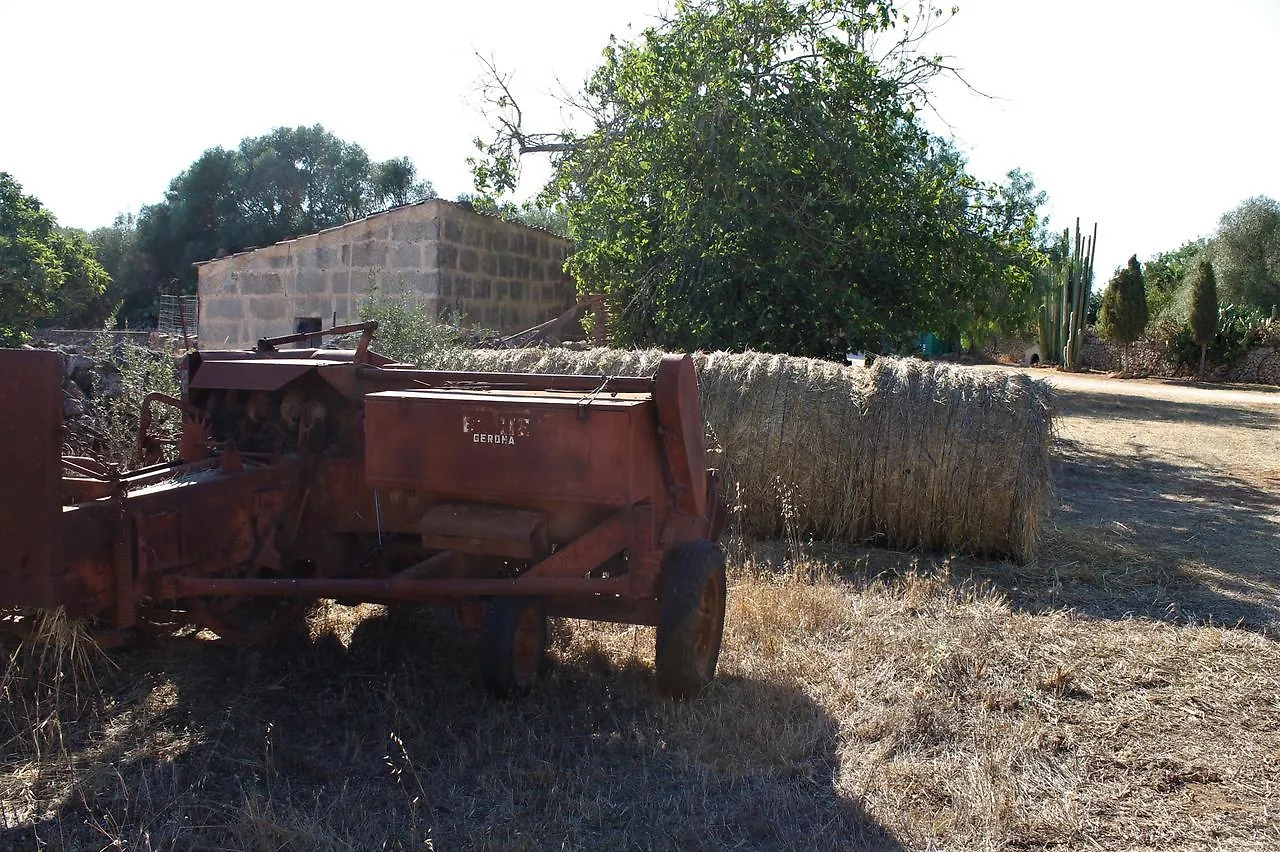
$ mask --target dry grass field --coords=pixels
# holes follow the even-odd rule
[[[394,849],[1280,849],[1280,397],[1236,396],[1154,384],[1063,381],[1055,458],[1056,506],[1038,562],[1016,566],[825,546],[810,541],[730,545],[730,609],[719,680],[698,700],[679,705],[658,699],[651,684],[652,631],[574,624],[558,628],[552,673],[532,695],[516,703],[493,702],[480,688],[472,641],[443,613],[329,606],[312,614],[311,635],[246,652],[191,638],[102,655],[76,646],[78,675],[13,644],[0,732],[0,849],[265,850]]]

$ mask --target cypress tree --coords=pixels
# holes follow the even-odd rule
[[[1142,335],[1148,321],[1145,287],[1140,265],[1135,255],[1130,258],[1125,268],[1119,270],[1110,281],[1104,294],[1099,319],[1099,327],[1103,337],[1124,347],[1127,361],[1128,348]]]
[[[1207,346],[1212,343],[1217,331],[1219,315],[1219,308],[1216,290],[1216,281],[1212,265],[1207,259],[1200,259],[1192,283],[1190,322],[1195,341],[1201,348],[1201,356],[1198,376],[1203,379]]]

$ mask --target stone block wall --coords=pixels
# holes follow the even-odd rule
[[[436,315],[448,308],[470,325],[480,325],[511,334],[556,316],[574,304],[576,287],[561,269],[572,244],[546,232],[474,212],[467,206],[432,198],[314,234],[198,264],[198,286],[200,301],[199,336],[202,349],[239,348],[253,345],[261,337],[294,333],[301,318],[319,319],[322,327],[358,321],[360,302],[375,290],[390,295],[406,294]]]
[[[462,317],[464,323],[511,333],[526,329],[559,315],[576,302],[576,285],[562,270],[572,247],[570,242],[550,234],[493,217],[477,215],[458,205],[442,215],[437,258],[440,272],[439,307]]]

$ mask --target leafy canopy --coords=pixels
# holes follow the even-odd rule
[[[395,158],[381,163],[371,162],[363,147],[343,141],[319,126],[277,129],[263,136],[243,139],[236,149],[211,148],[171,182],[163,202],[143,208],[137,227],[137,242],[153,275],[166,285],[176,282],[190,291],[196,278],[191,264],[251,247],[262,246],[348,222],[390,205],[407,203],[435,195],[430,183],[417,181],[416,170],[409,158]]]
[[[496,134],[472,165],[479,193],[500,193],[515,187],[520,154],[551,151],[557,168],[543,201],[563,204],[577,249],[567,267],[585,290],[611,293],[613,333],[625,342],[682,348],[747,347],[814,355],[838,354],[853,346],[881,347],[916,330],[945,331],[951,335],[1026,316],[1033,300],[1035,270],[1044,263],[1037,210],[1043,199],[1027,176],[1013,171],[1006,186],[985,185],[967,174],[962,156],[926,132],[917,120],[915,102],[925,97],[923,85],[942,64],[911,50],[921,31],[891,4],[864,0],[683,0],[666,21],[628,42],[610,41],[600,65],[576,99],[593,126],[586,133],[528,134],[521,125],[521,114],[500,76],[490,82]],[[909,33],[878,58],[871,51],[898,24]]]
[[[9,173],[0,172],[0,343],[11,345],[22,342],[38,324],[75,314],[100,297],[109,282],[109,276],[95,258],[93,249],[82,233],[60,231],[52,214],[34,197],[26,194]]]
[[[1209,244],[1209,240],[1204,237],[1186,242],[1175,250],[1158,254],[1142,264],[1142,269],[1149,310],[1152,317],[1168,316],[1180,320],[1186,316],[1187,300],[1182,294],[1189,280],[1196,269]]]
[[[1259,196],[1248,200],[1222,217],[1213,245],[1213,262],[1224,301],[1268,312],[1280,306],[1280,203],[1268,197]]]

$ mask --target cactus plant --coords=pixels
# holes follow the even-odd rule
[[[1072,245],[1072,253],[1047,291],[1040,313],[1039,340],[1043,362],[1060,364],[1064,369],[1074,371],[1079,369],[1080,350],[1083,340],[1089,291],[1093,277],[1094,250],[1096,246],[1097,226],[1095,222],[1092,237],[1083,236],[1077,218],[1074,242],[1068,230],[1063,232],[1063,242]]]

